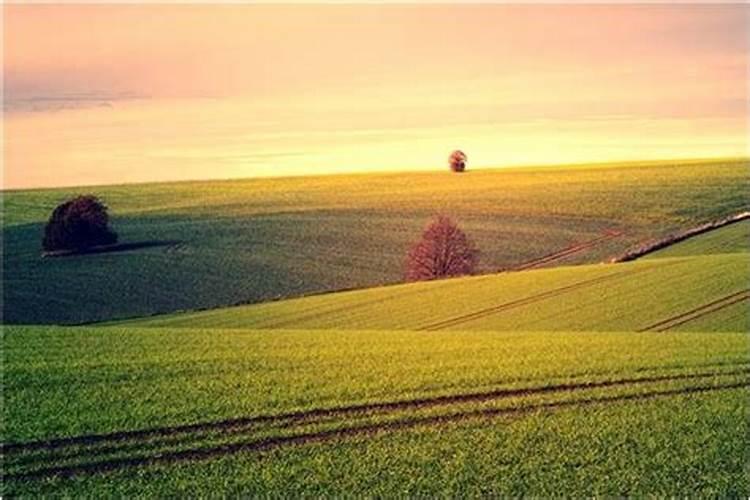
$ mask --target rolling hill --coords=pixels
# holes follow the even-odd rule
[[[718,494],[746,491],[741,455],[745,440],[746,387],[750,383],[746,333],[549,332],[268,331],[164,328],[9,327],[6,333],[5,395],[4,495],[147,493],[230,490],[238,493],[311,492],[294,471],[318,470],[316,492],[332,494],[363,493],[370,472],[388,462],[392,477],[375,480],[375,485],[390,493],[413,474],[430,479],[439,491],[458,493],[492,483],[495,491],[539,494],[558,482],[570,492],[712,491],[720,478]],[[435,447],[456,456],[466,455],[476,466],[450,478],[432,469]],[[608,485],[584,480],[620,468],[652,471],[644,477],[623,477]],[[588,464],[576,480],[556,468],[577,461]],[[587,445],[583,456],[564,454],[565,447],[585,438]],[[340,460],[351,460],[350,481],[338,482]],[[676,456],[648,452],[668,442]],[[483,454],[472,453],[477,441],[494,444]],[[685,473],[692,466],[706,470],[699,478]],[[521,481],[524,469],[532,484]]]
[[[741,222],[685,240],[633,262],[532,269],[437,281],[385,286],[256,304],[138,318],[90,326],[6,325],[4,329],[3,496],[211,495],[366,496],[430,495],[455,496],[624,496],[662,495],[740,497],[750,491],[746,466],[749,365],[748,356],[750,249],[744,241],[749,222]],[[89,276],[67,283],[82,288]],[[167,285],[149,293],[168,293]]]
[[[750,251],[750,220],[743,220],[705,233],[646,255],[642,258],[647,259],[670,257],[734,253]]]
[[[750,315],[746,314],[749,291],[750,264],[747,252],[691,257],[655,259],[616,264],[601,264],[516,272],[402,285],[339,293],[254,305],[142,319],[131,322],[133,326],[224,328],[413,330],[578,331],[710,330],[745,331],[750,327]]]
[[[2,234],[4,246],[4,322],[31,324],[72,324],[266,301],[329,291],[397,283],[402,280],[402,262],[406,251],[435,213],[449,213],[476,242],[482,254],[480,272],[601,262],[644,240],[747,209],[749,172],[747,160],[591,165],[550,168],[478,170],[455,176],[447,172],[350,175],[317,177],[152,184],[88,188],[4,192]],[[44,222],[56,204],[79,192],[94,192],[111,206],[115,228],[123,241],[142,247],[133,251],[41,259],[40,243]]]

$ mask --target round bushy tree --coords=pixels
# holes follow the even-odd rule
[[[438,216],[425,230],[421,239],[412,246],[407,255],[406,270],[406,280],[411,281],[429,280],[473,274],[478,261],[479,252],[463,231],[446,216]]]
[[[467,158],[466,154],[459,150],[454,150],[449,157],[449,163],[450,169],[454,172],[463,172],[466,167]]]
[[[45,251],[78,251],[97,246],[113,244],[117,242],[117,235],[109,226],[108,210],[105,204],[94,195],[81,195],[60,204],[53,212],[45,228],[42,246]]]

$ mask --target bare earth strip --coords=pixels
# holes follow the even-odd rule
[[[619,256],[612,259],[613,263],[632,261],[646,255],[693,237],[731,224],[750,219],[750,211],[743,211],[743,212],[691,228],[654,241],[647,242],[636,248],[630,250]]]

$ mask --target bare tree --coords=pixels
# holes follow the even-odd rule
[[[450,169],[454,172],[463,172],[466,166],[467,158],[466,154],[459,150],[454,150],[449,157],[449,163]]]
[[[434,221],[425,229],[421,239],[412,246],[407,255],[406,270],[406,281],[415,281],[428,280],[474,274],[473,273],[478,262],[479,252],[463,231],[447,217],[442,215],[436,217]]]

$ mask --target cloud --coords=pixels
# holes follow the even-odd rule
[[[3,109],[5,113],[24,112],[49,112],[87,108],[112,108],[116,102],[121,101],[141,99],[147,99],[147,96],[135,93],[122,93],[88,92],[41,94],[15,96],[10,92],[5,95],[3,103]]]

